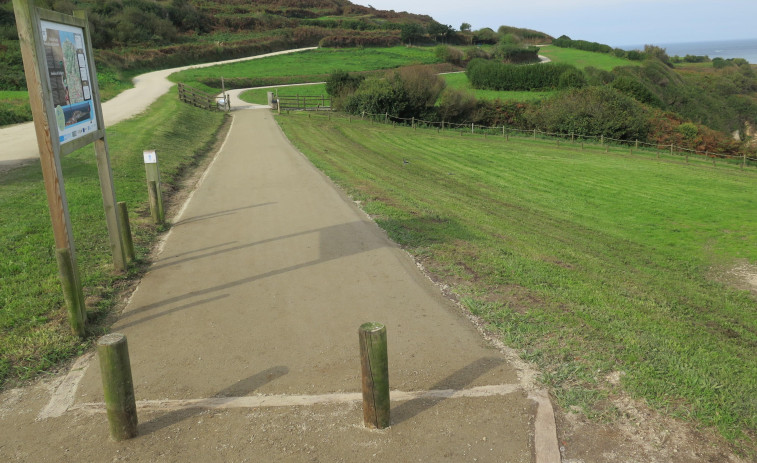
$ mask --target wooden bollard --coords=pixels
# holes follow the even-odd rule
[[[125,254],[128,261],[133,262],[135,258],[135,254],[131,229],[129,220],[127,207],[125,202],[118,202],[117,204],[120,223],[121,223],[121,228],[120,232]]]
[[[112,438],[119,441],[136,437],[138,432],[137,427],[138,422],[135,398],[126,337],[122,334],[113,333],[101,337],[97,342],[97,348],[108,420]]]
[[[386,327],[382,323],[370,322],[360,326],[359,333],[362,379],[363,409],[364,423],[366,427],[381,429],[390,426],[390,402],[388,368]]]
[[[160,224],[162,223],[160,215],[159,204],[159,199],[158,195],[157,182],[153,181],[148,181],[148,191],[150,208],[152,217],[155,224]]]

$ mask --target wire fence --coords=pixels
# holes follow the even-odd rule
[[[406,118],[388,114],[375,114],[363,112],[359,118],[387,124],[402,124],[415,128],[435,128],[439,131],[446,130],[460,131],[461,135],[465,133],[476,134],[487,136],[491,135],[504,137],[508,140],[510,136],[518,136],[522,138],[543,139],[552,139],[559,145],[561,141],[575,144],[580,142],[582,149],[585,143],[603,146],[607,152],[611,145],[627,147],[630,151],[644,149],[656,151],[658,159],[661,153],[667,153],[684,158],[688,164],[690,156],[702,159],[711,160],[714,165],[719,160],[739,161],[742,169],[749,165],[757,165],[757,157],[749,157],[746,153],[739,155],[699,150],[678,146],[674,144],[650,143],[637,140],[625,140],[602,136],[591,136],[576,134],[566,134],[544,131],[537,129],[521,129],[505,126],[486,126],[473,123],[458,123],[430,121],[412,117]],[[339,113],[339,117],[350,118],[354,116]]]

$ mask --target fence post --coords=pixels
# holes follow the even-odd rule
[[[635,141],[635,147],[637,150],[639,146],[639,142],[637,138]]]
[[[502,131],[502,136],[505,137],[505,127],[503,124]]]
[[[386,328],[382,323],[369,322],[360,326],[359,333],[362,382],[364,426],[380,429],[390,426],[390,402],[387,347]]]
[[[111,436],[117,441],[133,438],[137,436],[137,413],[126,337],[122,334],[112,333],[101,337],[97,342],[97,348],[102,379],[104,395]]]
[[[474,134],[474,123],[471,123],[471,133]]]
[[[162,197],[160,175],[157,155],[155,150],[145,150],[143,154],[146,172],[148,191],[152,216],[156,224],[160,224],[164,222],[165,218]]]
[[[537,129],[534,129],[533,134],[533,138],[535,141],[536,137]]]
[[[672,157],[674,153],[674,146],[671,142],[670,149],[670,153]]]
[[[604,137],[602,134],[600,137],[600,144],[603,145],[604,143]]]
[[[574,134],[572,131],[571,136],[571,143],[574,143]]]
[[[385,124],[387,123],[388,119],[388,112],[386,112],[385,115]]]
[[[583,152],[584,148],[584,143],[582,140],[581,145],[581,149]]]
[[[741,167],[742,171],[745,168],[746,164],[746,150],[743,154],[743,159]]]
[[[415,125],[415,119],[413,115],[411,122],[411,126],[414,130],[416,128]]]

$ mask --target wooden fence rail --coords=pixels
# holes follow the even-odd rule
[[[178,94],[180,100],[191,105],[208,110],[230,110],[229,105],[228,96],[222,97],[222,102],[217,100],[216,96],[206,93],[200,90],[189,87],[182,83],[178,83]]]
[[[307,111],[330,110],[331,108],[331,97],[323,95],[319,96],[301,96],[297,95],[293,96],[282,96],[277,97],[279,111],[280,110],[303,110]]]

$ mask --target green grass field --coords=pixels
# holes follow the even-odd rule
[[[571,64],[581,69],[591,66],[603,70],[609,71],[618,66],[638,66],[641,62],[619,58],[613,55],[607,54],[560,47],[551,46],[544,46],[540,48],[539,54],[548,57],[553,61]]]
[[[260,104],[268,104],[267,92],[271,91],[277,94],[287,96],[315,96],[328,95],[325,88],[325,84],[316,84],[314,85],[306,85],[288,86],[272,88],[253,89],[244,92],[240,94],[240,99],[249,103]]]
[[[430,64],[439,62],[434,53],[434,49],[429,47],[401,47],[387,48],[358,48],[336,49],[327,48],[248,61],[199,69],[191,69],[174,74],[169,78],[175,82],[198,82],[204,79],[223,77],[228,79],[233,78],[278,80],[278,83],[299,83],[323,81],[328,74],[337,69],[353,72],[387,69],[416,64]]]
[[[29,378],[82,351],[92,339],[82,341],[70,334],[57,269],[51,225],[40,167],[35,164],[0,174],[0,260],[0,385]],[[159,152],[164,190],[175,185],[183,170],[199,161],[197,157],[206,152],[224,118],[223,114],[201,110],[179,102],[174,90],[161,98],[140,116],[108,128],[108,139],[117,198],[128,203],[138,257],[144,259],[159,231],[150,224],[142,149],[153,148]],[[98,320],[90,328],[90,335],[103,331],[103,317],[114,304],[124,284],[145,268],[144,260],[131,269],[129,275],[115,275],[113,271],[93,146],[88,146],[61,159],[79,265],[89,308]]]
[[[447,87],[466,91],[472,93],[477,99],[488,100],[493,100],[498,99],[504,101],[529,102],[541,100],[557,93],[553,91],[501,91],[473,89],[465,73],[456,73],[454,74],[446,74],[442,76],[446,80]]]
[[[619,148],[607,154],[597,145],[586,147],[525,138],[483,137],[388,126],[363,121],[292,114],[277,117],[284,131],[312,162],[346,190],[399,243],[456,292],[473,313],[481,317],[505,343],[519,349],[524,358],[537,364],[562,406],[581,406],[588,414],[612,418],[614,410],[609,400],[615,387],[604,378],[619,373],[623,389],[666,413],[718,428],[723,435],[754,454],[757,425],[757,300],[754,294],[727,284],[737,283],[732,268],[757,263],[757,215],[757,172],[726,164],[686,163],[681,159],[647,152],[639,157]]]

